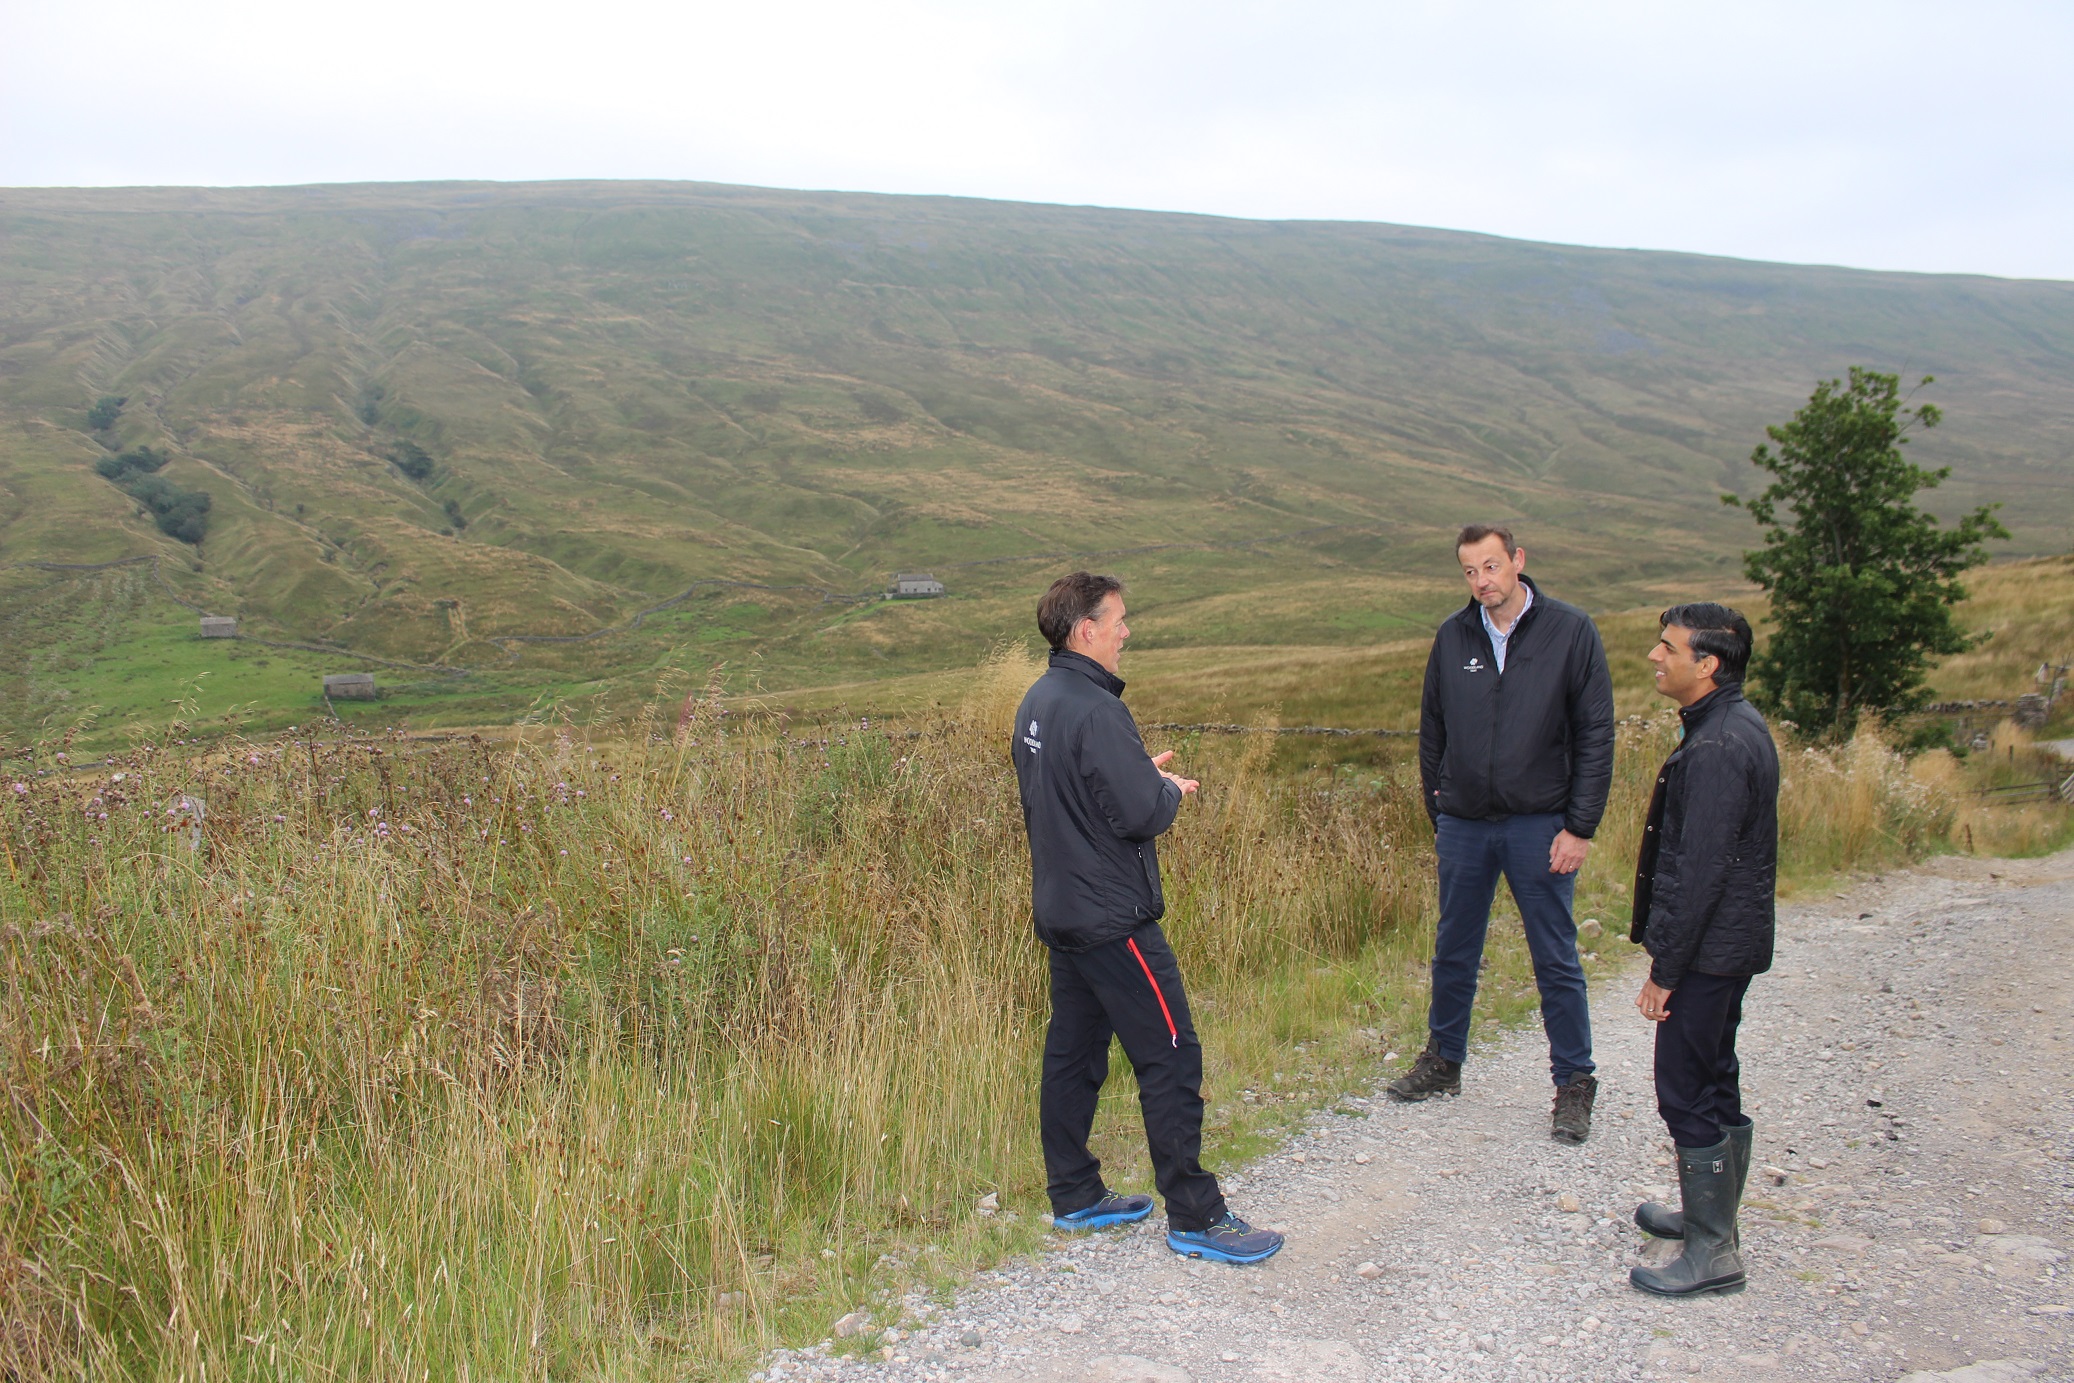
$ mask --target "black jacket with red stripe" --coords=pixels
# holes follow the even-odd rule
[[[1053,652],[1046,672],[1030,689],[1021,703],[1011,744],[1031,853],[1034,926],[1043,944],[1064,951],[1081,951],[1119,940],[1165,913],[1155,839],[1174,822],[1182,798],[1179,787],[1154,767],[1121,696],[1125,683],[1093,660],[1074,652]]]

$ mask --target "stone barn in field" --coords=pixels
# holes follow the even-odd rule
[[[326,675],[323,680],[323,693],[327,699],[366,700],[371,701],[376,699],[375,675],[365,672],[350,673]]]
[[[200,619],[200,637],[205,638],[237,638],[237,620],[232,617],[203,615]]]
[[[941,597],[947,593],[943,583],[927,573],[901,573],[895,575],[887,591],[888,599],[921,599]]]

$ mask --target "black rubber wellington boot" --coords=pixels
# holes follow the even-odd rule
[[[1641,1266],[1631,1269],[1630,1280],[1635,1288],[1655,1295],[1679,1297],[1740,1290],[1747,1280],[1732,1236],[1740,1197],[1730,1153],[1730,1140],[1725,1137],[1711,1148],[1677,1148],[1682,1200],[1683,1253],[1660,1268]]]
[[[1635,1223],[1645,1232],[1655,1237],[1674,1240],[1683,1238],[1682,1212],[1649,1200],[1639,1205],[1634,1215]],[[1746,1187],[1754,1136],[1754,1123],[1747,1123],[1726,1129],[1735,1176],[1738,1204]],[[1739,1224],[1732,1234],[1732,1244],[1740,1250]]]

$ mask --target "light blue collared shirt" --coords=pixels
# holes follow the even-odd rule
[[[1487,607],[1479,607],[1484,627],[1490,639],[1498,672],[1502,675],[1505,668],[1509,640],[1533,602],[1533,589],[1522,582],[1520,588],[1527,596],[1510,630],[1501,632],[1495,624]]]

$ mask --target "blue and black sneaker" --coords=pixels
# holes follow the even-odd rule
[[[1095,1204],[1070,1214],[1054,1216],[1053,1225],[1059,1230],[1079,1231],[1145,1220],[1153,1209],[1153,1198],[1147,1195],[1125,1195],[1107,1191]]]
[[[1235,1264],[1250,1264],[1260,1262],[1274,1255],[1284,1245],[1284,1236],[1280,1232],[1256,1229],[1228,1210],[1225,1215],[1206,1229],[1192,1231],[1168,1230],[1167,1243],[1172,1250],[1185,1256]]]

